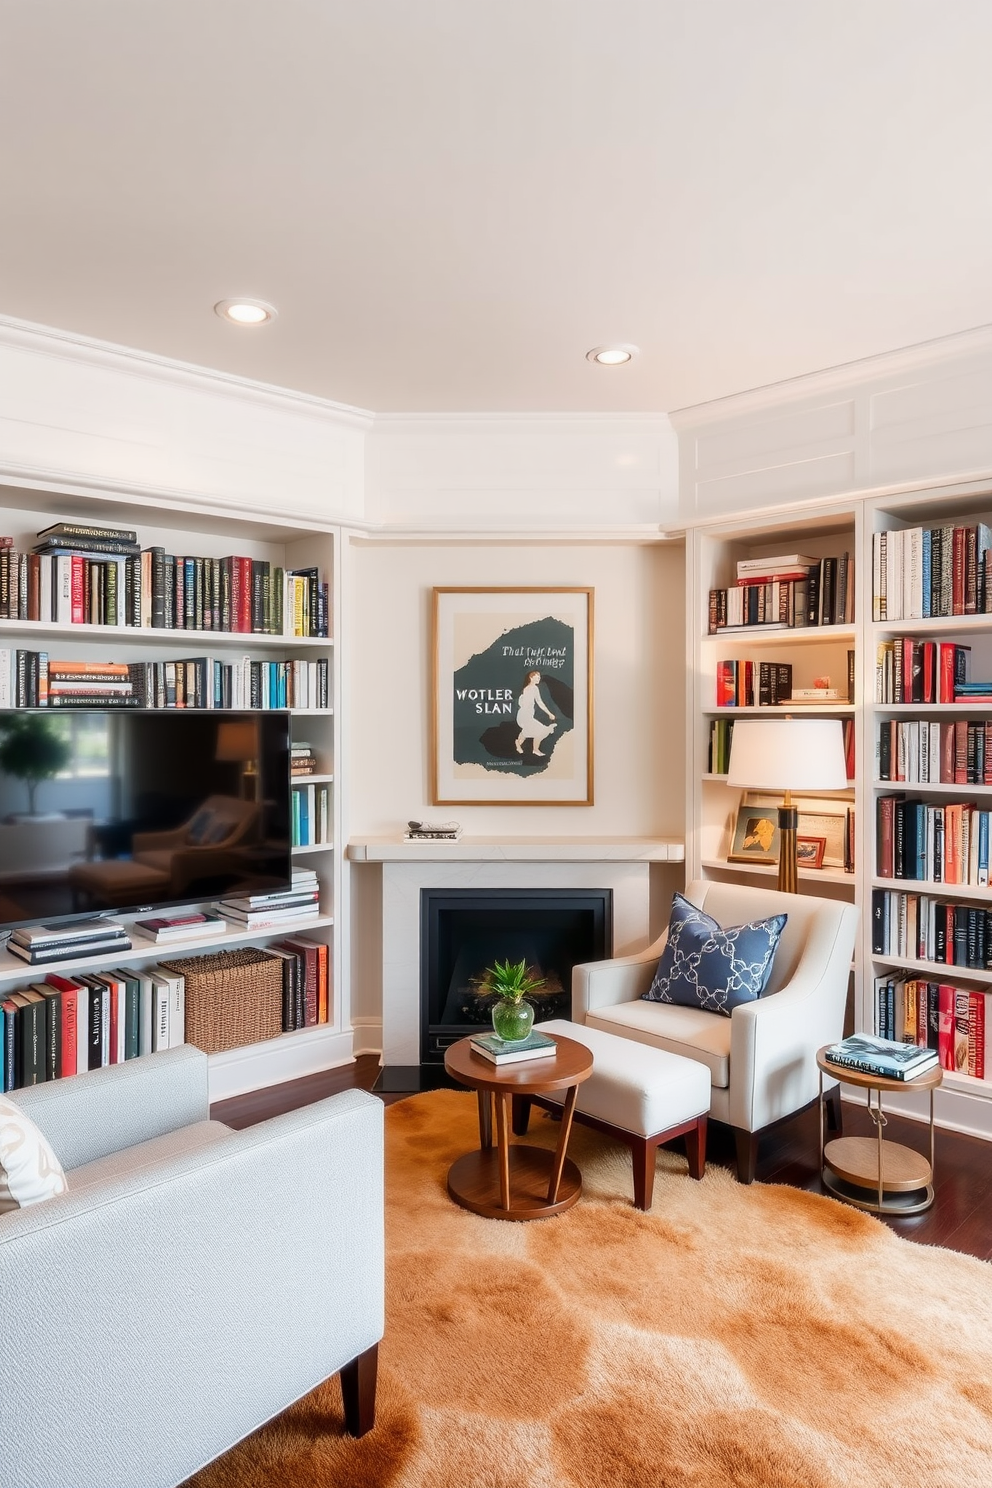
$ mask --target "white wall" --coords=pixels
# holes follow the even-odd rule
[[[684,827],[683,776],[684,656],[684,555],[680,544],[633,544],[409,543],[353,538],[345,600],[346,647],[354,659],[346,704],[349,766],[348,835],[396,834],[409,818],[457,818],[470,835],[681,836]],[[595,591],[594,674],[595,805],[588,807],[431,807],[429,758],[432,586],[515,586],[592,586]]]

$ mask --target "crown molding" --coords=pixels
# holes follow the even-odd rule
[[[137,377],[158,383],[228,398],[250,404],[365,431],[371,428],[375,416],[371,411],[340,404],[316,396],[260,382],[55,328],[0,315],[0,347]]]
[[[792,378],[703,403],[674,410],[667,415],[671,425],[678,434],[706,425],[766,412],[775,414],[797,403],[833,393],[855,393],[864,383],[878,383],[926,368],[992,351],[992,324],[978,327]]]

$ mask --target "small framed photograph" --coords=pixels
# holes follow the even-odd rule
[[[739,807],[728,861],[741,863],[754,862],[774,865],[778,863],[780,838],[777,807],[761,804],[751,804],[744,800]]]
[[[814,813],[805,811],[801,802],[799,806],[797,840],[822,839],[824,844],[821,862],[814,864],[803,864],[809,866],[845,869],[846,813]]]
[[[826,839],[822,837],[801,836],[797,834],[796,847],[797,866],[806,868],[819,869],[823,867],[826,844]]]

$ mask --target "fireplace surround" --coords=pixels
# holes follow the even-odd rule
[[[531,997],[539,1020],[571,1017],[571,975],[574,965],[610,956],[612,945],[612,890],[604,889],[473,888],[443,889],[425,888],[421,892],[420,977],[420,1063],[442,1065],[446,1048],[465,1035],[491,1027],[492,996],[480,990],[475,981],[494,960],[524,961],[546,980],[546,986]]]

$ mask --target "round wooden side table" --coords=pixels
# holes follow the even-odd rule
[[[593,1057],[588,1049],[574,1040],[556,1036],[556,1055],[498,1066],[473,1051],[470,1038],[461,1039],[446,1050],[444,1067],[455,1080],[477,1091],[481,1149],[458,1158],[448,1172],[447,1191],[454,1202],[484,1217],[518,1221],[542,1218],[559,1213],[575,1204],[581,1192],[581,1173],[566,1155],[578,1085],[592,1073]],[[537,1095],[553,1090],[565,1090],[558,1141],[555,1151],[510,1142],[510,1109],[513,1096]],[[496,1147],[493,1143],[493,1102],[496,1116]]]
[[[943,1072],[939,1064],[910,1080],[896,1080],[839,1066],[826,1060],[824,1047],[816,1055],[820,1076],[819,1122],[821,1178],[825,1188],[834,1196],[872,1213],[908,1215],[924,1211],[933,1203],[934,1141],[934,1090],[941,1084]],[[868,1113],[877,1130],[875,1137],[839,1137],[825,1143],[823,1100],[823,1074],[867,1091]],[[905,1093],[909,1090],[929,1091],[929,1159],[916,1149],[885,1139],[883,1133],[888,1119],[882,1108],[882,1095],[888,1093]]]

